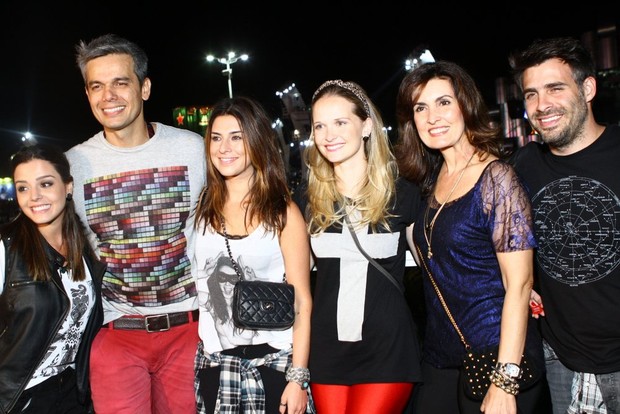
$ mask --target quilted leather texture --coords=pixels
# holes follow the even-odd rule
[[[233,306],[233,321],[237,327],[258,330],[283,330],[292,326],[295,317],[294,306],[294,287],[286,283],[255,281],[240,281],[235,284]]]

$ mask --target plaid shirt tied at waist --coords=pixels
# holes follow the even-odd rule
[[[197,403],[197,413],[202,414],[207,414],[202,397],[199,392],[200,381],[197,372],[201,369],[218,366],[221,368],[219,388],[215,412],[222,414],[236,414],[240,412],[239,407],[243,407],[243,413],[260,414],[265,414],[265,394],[261,376],[257,368],[259,366],[264,366],[284,373],[292,361],[292,348],[282,350],[276,353],[268,354],[261,358],[247,359],[222,354],[218,352],[211,354],[205,354],[202,341],[198,345],[195,361],[195,370],[196,374],[194,386]],[[309,398],[307,413],[314,413],[312,397],[308,388]]]

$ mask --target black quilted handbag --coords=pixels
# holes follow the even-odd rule
[[[239,281],[235,284],[233,300],[233,323],[240,328],[259,330],[283,330],[291,327],[295,320],[294,302],[294,286],[285,283],[258,281]]]
[[[291,327],[295,318],[295,303],[294,286],[286,283],[285,274],[282,282],[254,281],[243,280],[242,275],[237,263],[234,259],[230,248],[229,237],[226,231],[225,221],[222,216],[221,223],[227,249],[232,265],[239,278],[234,287],[232,310],[232,316],[234,325],[239,328],[258,330],[284,330]]]

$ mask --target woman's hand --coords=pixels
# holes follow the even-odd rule
[[[308,392],[302,389],[300,385],[294,382],[289,382],[285,388],[280,400],[279,412],[282,414],[304,414],[306,411],[308,400]]]
[[[491,384],[487,392],[480,408],[480,411],[486,414],[516,414],[517,412],[516,397],[504,391],[493,384]]]

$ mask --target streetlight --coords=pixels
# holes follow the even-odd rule
[[[417,48],[412,54],[405,62],[405,68],[407,71],[411,71],[415,69],[425,63],[430,63],[435,62],[435,60],[429,49],[423,48]]]
[[[239,60],[246,61],[249,57],[246,53],[239,56],[236,56],[235,52],[229,52],[227,57],[223,57],[217,58],[212,55],[208,55],[206,58],[209,63],[216,60],[220,63],[225,65],[226,69],[222,70],[222,74],[228,77],[228,81],[229,97],[231,98],[233,97],[232,88],[232,69],[231,65],[235,63]]]
[[[29,132],[25,132],[21,139],[25,146],[29,146],[33,145],[37,143],[37,141],[33,134],[32,133],[28,131]]]

